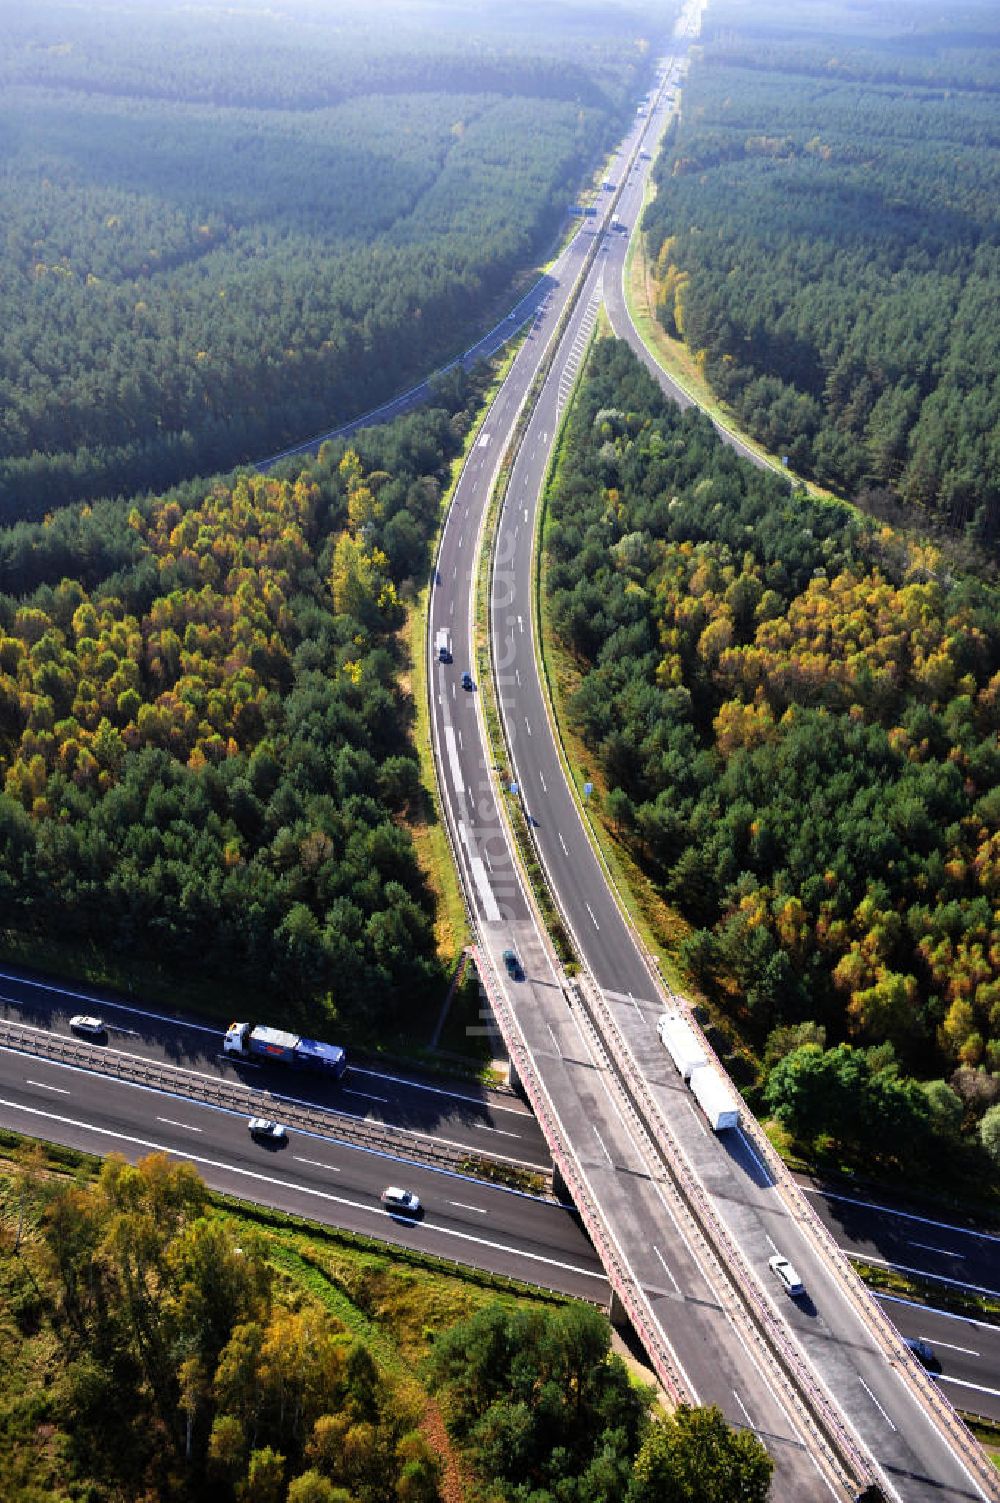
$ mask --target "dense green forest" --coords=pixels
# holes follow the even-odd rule
[[[0,195],[5,233],[0,252],[0,519],[37,518],[64,502],[166,487],[187,476],[218,472],[334,426],[388,396],[467,344],[552,236],[582,175],[613,136],[651,65],[652,5],[606,11],[553,4],[516,12],[501,35],[485,10],[460,27],[451,6],[364,8],[219,11],[207,6],[138,12],[112,3],[80,7],[47,0],[8,17],[0,79]]]
[[[230,994],[271,995],[270,1010],[321,1031],[323,1014],[383,1022],[437,980],[432,907],[405,823],[425,811],[410,733],[413,705],[402,688],[401,595],[425,577],[449,458],[458,451],[484,381],[456,372],[438,385],[441,405],[324,448],[316,462],[286,478],[246,473],[231,483],[192,483],[165,498],[62,510],[43,524],[22,523],[0,535],[0,654],[0,904],[19,941],[56,939],[120,957],[156,960],[166,974],[218,981]]]
[[[193,1168],[156,1154],[134,1167],[112,1156],[90,1182],[83,1173],[53,1175],[36,1151],[0,1174],[0,1320],[6,1357],[0,1369],[0,1491],[6,1503],[38,1503],[58,1497],[109,1503],[498,1503],[765,1503],[772,1464],[754,1435],[729,1431],[716,1410],[682,1410],[666,1422],[651,1413],[652,1391],[636,1387],[611,1347],[608,1321],[589,1307],[495,1296],[477,1280],[404,1264],[276,1217],[253,1218],[213,1204]]]
[[[681,120],[656,166],[657,194],[644,219],[658,276],[658,314],[669,333],[681,335],[702,362],[709,381],[751,432],[801,474],[854,498],[881,516],[904,515],[995,548],[1000,534],[1000,335],[995,309],[1000,273],[1000,28],[992,5],[905,7],[874,4],[844,9],[813,0],[790,9],[726,0],[706,12],[703,50],[684,88]]]
[[[1000,596],[994,586],[950,575],[936,552],[838,505],[814,503],[734,456],[702,416],[672,406],[623,344],[599,342],[564,441],[548,504],[546,576],[554,629],[581,672],[568,713],[602,764],[610,818],[658,885],[693,925],[684,960],[711,996],[731,1014],[772,1072],[767,1088],[777,1114],[809,1138],[821,1129],[858,1142],[874,1120],[885,1152],[920,1157],[944,1152],[1000,1098],[1000,750]]]

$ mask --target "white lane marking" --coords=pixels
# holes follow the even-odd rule
[[[157,1116],[156,1120],[166,1125],[170,1125],[179,1128],[197,1133],[201,1133],[204,1129],[173,1119]]]
[[[916,1248],[931,1251],[937,1254],[948,1257],[954,1257],[964,1261],[966,1255],[933,1245],[911,1240],[909,1245]]]
[[[613,1160],[596,1125],[592,1124],[595,1135],[607,1159],[609,1166],[613,1167]]]
[[[26,1078],[26,1084],[39,1088],[45,1089],[55,1093],[64,1094],[72,1094],[67,1088],[62,1088],[48,1083]]]
[[[452,599],[449,604],[449,615],[453,617],[454,613],[455,601]]]
[[[362,1091],[355,1090],[345,1087],[343,1090],[343,1094],[379,1102],[384,1104],[388,1104],[389,1098],[387,1098]]]
[[[490,434],[487,432],[483,432],[478,441],[478,447],[482,448],[487,447],[490,441]]]
[[[294,1155],[293,1157],[295,1162],[299,1162],[310,1166],[319,1168],[329,1172],[342,1172],[340,1167],[305,1157]]]
[[[1000,1297],[1000,1290],[949,1277],[907,1265],[902,1265],[867,1252],[861,1253],[845,1248],[838,1249],[849,1257],[855,1258],[865,1262],[874,1263],[902,1272],[920,1276],[926,1279],[993,1297]]]
[[[772,1250],[772,1252],[776,1254],[778,1253],[778,1249],[774,1241],[769,1234],[765,1233],[765,1237]]]
[[[452,576],[453,581],[457,576],[458,569],[458,565],[456,564],[453,569]]]
[[[27,979],[0,971],[0,980],[13,982],[20,985],[51,992],[56,995],[73,998],[99,1006],[110,1007],[135,1016],[186,1028],[208,1034],[219,1035],[221,1029],[182,1020],[113,1000],[60,987],[51,983]],[[17,1006],[23,1005],[20,999],[0,997],[1,1001]]]
[[[934,1347],[945,1349],[972,1356],[975,1358],[980,1358],[982,1354],[978,1351],[962,1346],[935,1339],[933,1343]]]
[[[546,1026],[550,1034],[554,1048],[556,1049],[557,1054],[562,1054],[555,1034],[551,1027],[551,1025],[546,1022]]]
[[[963,1380],[943,1374],[937,1375],[937,1381],[950,1383],[963,1388],[994,1397],[1000,1397],[1000,1390],[987,1386],[975,1384],[967,1380]]]
[[[97,1136],[180,1157],[192,1163],[223,1171],[233,1176],[273,1186],[284,1191],[291,1189],[320,1200],[383,1216],[382,1208],[306,1185],[292,1183],[287,1179],[265,1174],[189,1152],[183,1152],[164,1144],[96,1126],[92,1123],[62,1116],[0,1097],[0,1106],[8,1109],[93,1133]],[[519,1258],[554,1267],[606,1283],[605,1273],[525,1250],[448,1228],[425,1224],[424,1229],[429,1233],[471,1243],[496,1251],[508,1253]],[[381,1154],[388,1159],[394,1156]]]
[[[929,1218],[853,1197],[825,1190],[809,1185],[800,1185],[801,1189],[806,1193],[828,1200],[838,1201],[874,1210],[885,1216],[908,1220],[944,1230],[957,1232],[964,1236],[975,1237],[985,1240],[1000,1242],[1000,1234],[993,1234],[980,1230]]]
[[[680,1287],[672,1271],[663,1256],[659,1248],[655,1245],[651,1245],[654,1253],[674,1287],[676,1293],[681,1294]]]
[[[863,1378],[859,1376],[858,1380],[861,1385],[892,1431],[896,1431],[897,1428],[877,1398]]]
[[[559,831],[558,837],[560,844],[565,855],[569,855],[568,849],[562,835]]]
[[[529,514],[528,509],[526,506],[524,509],[524,519],[527,524],[529,518]],[[526,479],[526,484],[528,483]]]
[[[493,868],[491,859],[488,851],[484,849],[483,858],[485,864],[488,870],[492,873]]]
[[[738,1128],[738,1134],[744,1146],[754,1161],[761,1175],[769,1188],[774,1183],[773,1177],[769,1172],[764,1163],[756,1151],[742,1128]]]
[[[456,794],[461,795],[466,791],[458,753],[455,728],[448,723],[444,728],[446,752]]]
[[[479,1214],[484,1215],[488,1214],[485,1208],[474,1206],[470,1204],[453,1200],[449,1200],[448,1204],[469,1211]]]
[[[407,1089],[445,1097],[452,1100],[481,1107],[485,1110],[503,1112],[519,1116],[530,1121],[534,1121],[533,1113],[528,1108],[485,1099],[462,1092],[440,1086],[422,1082],[408,1080],[390,1073],[352,1064],[349,1072],[351,1078],[360,1075],[402,1086]]]
[[[599,930],[600,926],[588,901],[585,905],[590,916],[594,924],[595,928]]]
[[[944,1310],[939,1307],[929,1306],[922,1304],[918,1305],[914,1301],[879,1292],[875,1296],[879,1303],[891,1303],[904,1305],[920,1313],[925,1313],[954,1321],[958,1321],[965,1325],[994,1332],[997,1326],[992,1322],[977,1320],[971,1317]]]
[[[463,737],[460,728],[457,733],[458,743],[460,749],[464,749]]]
[[[734,1388],[732,1391],[735,1399],[745,1418],[749,1429],[754,1430],[755,1428],[748,1411],[742,1399],[737,1391]]]
[[[476,1121],[471,1125],[477,1129],[510,1138],[517,1138],[519,1135],[515,1133],[497,1128],[481,1122]]]
[[[700,1114],[689,1099],[685,1097],[685,1104],[700,1130],[704,1135],[708,1136],[708,1130]]]
[[[519,669],[515,666],[515,676],[516,682],[520,687],[520,678]]]
[[[525,725],[527,732],[530,737],[532,735],[530,724],[526,716],[525,719]]]
[[[539,771],[539,776],[543,792],[547,793],[547,787],[545,783],[544,776]]]

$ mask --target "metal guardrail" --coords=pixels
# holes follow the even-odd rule
[[[810,1237],[820,1255],[834,1268],[859,1317],[867,1326],[890,1362],[904,1370],[911,1385],[917,1389],[925,1404],[938,1415],[964,1464],[989,1490],[997,1487],[996,1470],[946,1394],[906,1347],[902,1337],[804,1195],[724,1069],[693,1012],[684,999],[672,993],[673,1006],[682,1006],[687,1020],[700,1041],[707,1057],[722,1071],[740,1102],[741,1128],[772,1175],[777,1190],[782,1194],[802,1231]]]
[[[511,1157],[473,1147],[432,1138],[415,1130],[376,1122],[330,1108],[296,1102],[271,1091],[137,1055],[0,1018],[0,1047],[74,1066],[137,1085],[192,1099],[244,1116],[278,1116],[291,1127],[371,1151],[393,1151],[400,1159],[454,1169],[477,1160],[509,1170],[527,1171],[545,1178],[544,1171]]]
[[[502,987],[494,985],[491,968],[483,963],[478,951],[474,951],[478,968],[496,1018],[507,1043],[511,1059],[549,1145],[556,1166],[604,1266],[610,1283],[642,1342],[662,1386],[675,1404],[693,1401],[681,1374],[649,1308],[646,1297],[604,1220],[552,1102],[536,1070],[532,1056]]]
[[[580,976],[573,987],[606,1048],[610,1047],[614,1069],[648,1136],[652,1140],[712,1253],[714,1261],[772,1356],[779,1361],[804,1413],[819,1427],[829,1449],[827,1457],[843,1487],[876,1481],[870,1461],[847,1429],[832,1398],[826,1393],[805,1357],[746,1270],[743,1255],[683,1153],[617,1025],[596,982]]]

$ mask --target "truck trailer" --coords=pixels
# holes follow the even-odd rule
[[[298,1068],[316,1070],[340,1078],[346,1068],[346,1055],[341,1047],[305,1038],[293,1033],[264,1025],[254,1026],[248,1023],[233,1022],[228,1029],[224,1041],[224,1053],[246,1059],[287,1064]]]
[[[451,632],[446,628],[442,628],[437,631],[435,638],[435,654],[438,661],[442,663],[452,663]]]
[[[712,1067],[706,1063],[694,1069],[690,1078],[691,1090],[715,1133],[739,1126],[740,1120],[739,1108],[735,1097],[729,1087]]]
[[[671,1057],[676,1068],[683,1079],[689,1081],[694,1070],[708,1063],[707,1057],[703,1047],[690,1023],[680,1012],[666,1012],[658,1019],[657,1030],[661,1041]]]

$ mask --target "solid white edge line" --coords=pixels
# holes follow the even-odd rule
[[[378,1206],[274,1177],[164,1145],[148,1140],[34,1108],[0,1097],[0,1106],[92,1133],[96,1135],[168,1155],[264,1184],[268,1184],[382,1217],[394,1215]],[[434,1233],[570,1272],[606,1283],[607,1279],[603,1269],[598,1272],[567,1262],[448,1228],[420,1223],[422,1228]]]

